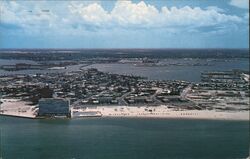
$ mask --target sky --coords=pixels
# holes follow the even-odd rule
[[[113,1],[111,0],[97,1],[27,1],[15,0],[17,1],[2,0],[0,3],[0,48],[249,48],[249,0],[150,0],[140,1],[136,0],[132,1]]]

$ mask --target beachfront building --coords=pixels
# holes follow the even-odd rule
[[[41,99],[40,99],[38,104],[39,106],[38,116],[43,117],[70,117],[70,115],[69,100],[64,99],[60,98],[43,98]]]

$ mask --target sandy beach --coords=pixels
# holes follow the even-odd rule
[[[2,104],[0,104],[0,115],[16,116],[19,117],[35,118],[36,116],[36,112],[38,108],[35,107],[37,106],[30,106],[28,102],[22,101],[19,99],[0,99],[0,102],[1,100]]]
[[[249,121],[249,111],[229,111],[207,110],[195,110],[177,109],[169,108],[165,105],[160,106],[142,106],[138,107],[134,106],[104,106],[88,107],[81,109],[76,109],[72,107],[71,110],[72,116],[73,118],[78,117],[90,117],[94,116],[99,117],[118,117],[149,118],[177,118],[198,119],[221,120],[242,120]],[[0,115],[4,115],[22,117],[32,118],[36,118],[36,116],[38,109],[36,106],[30,106],[28,102],[22,101],[18,99],[1,99],[2,104],[0,106]]]
[[[116,106],[99,106],[97,107],[88,107],[85,109],[72,109],[72,112],[84,112],[86,113],[91,112],[95,112],[102,115],[102,117],[120,117],[151,118],[183,118],[196,119],[227,120],[249,120],[249,111],[228,111],[206,110],[183,110],[171,109],[166,106],[148,107],[144,106],[140,107]]]

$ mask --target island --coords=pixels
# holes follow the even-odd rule
[[[178,118],[201,119],[238,120],[249,120],[249,74],[241,70],[206,72],[201,72],[201,82],[196,83],[178,80],[150,80],[137,76],[121,75],[102,72],[94,68],[88,69],[84,69],[70,72],[37,74],[30,75],[26,74],[4,75],[0,77],[0,115],[12,116],[36,119],[71,118],[98,117],[132,117],[136,118],[140,117],[153,118]]]

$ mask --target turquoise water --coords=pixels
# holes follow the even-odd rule
[[[130,159],[180,159],[184,158],[191,159],[225,159],[245,158],[248,156],[249,144],[249,123],[240,121],[220,121],[198,120],[162,119],[135,119],[131,118],[127,119],[117,118],[93,118],[66,120],[36,120],[7,117],[0,117],[1,135],[1,152],[4,159],[48,159],[46,158],[61,159]]]

